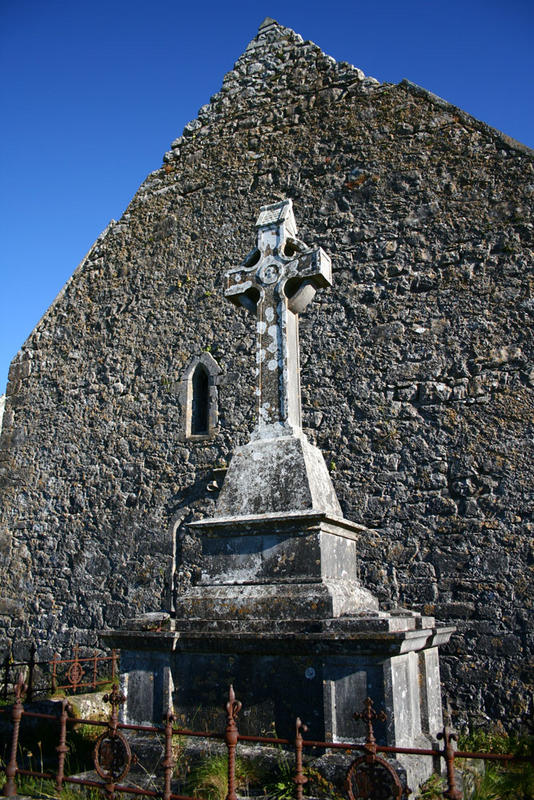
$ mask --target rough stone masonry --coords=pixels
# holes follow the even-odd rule
[[[223,275],[254,245],[250,235],[258,207],[290,196],[296,203],[301,239],[320,245],[332,258],[335,281],[331,291],[316,295],[300,325],[303,429],[324,454],[344,516],[365,525],[373,533],[359,545],[360,581],[384,602],[399,602],[458,627],[442,655],[442,678],[461,719],[501,718],[510,728],[530,719],[533,670],[532,608],[533,418],[534,363],[532,350],[534,153],[411,83],[381,84],[347,63],[338,63],[289,29],[267,20],[215,94],[165,155],[162,167],[147,177],[122,218],[105,230],[12,363],[2,430],[0,546],[3,592],[0,607],[0,640],[21,653],[35,635],[43,657],[74,639],[92,645],[98,629],[166,604],[200,579],[201,545],[184,525],[212,513],[225,463],[254,426],[255,354],[252,332],[244,315],[221,304]],[[206,434],[192,435],[186,398],[192,366],[201,359],[209,368],[210,425]]]

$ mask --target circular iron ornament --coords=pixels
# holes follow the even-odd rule
[[[93,756],[95,768],[99,776],[107,782],[117,782],[126,776],[130,770],[132,759],[131,750],[127,741],[120,732],[113,733],[106,731],[97,739],[94,747]]]
[[[370,762],[367,756],[362,756],[353,762],[346,775],[346,787],[350,800],[402,800],[403,787],[397,775],[392,767],[384,760],[377,757]]]
[[[80,684],[82,679],[84,675],[84,670],[79,662],[75,661],[71,665],[67,673],[67,676],[70,684],[73,686]]]

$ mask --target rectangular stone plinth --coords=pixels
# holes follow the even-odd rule
[[[261,652],[273,655],[293,655],[302,651],[303,645],[309,654],[359,656],[371,653],[384,658],[409,652],[433,648],[447,642],[455,627],[418,627],[412,619],[364,617],[360,619],[350,618],[311,621],[305,619],[289,621],[255,620],[186,620],[176,621],[172,631],[139,631],[128,629],[101,632],[101,636],[109,646],[125,650],[192,653],[201,652],[208,654],[220,653],[249,654]]]
[[[157,722],[171,705],[185,726],[222,730],[224,723],[224,703],[230,683],[244,706],[238,722],[241,734],[256,734],[275,725],[278,735],[293,738],[296,715],[308,725],[308,738],[331,741],[362,741],[365,728],[353,720],[353,712],[362,710],[367,695],[373,699],[376,710],[387,710],[387,722],[376,724],[375,731],[379,744],[429,748],[442,724],[437,642],[448,640],[453,628],[421,627],[424,617],[380,612],[374,616],[325,620],[311,624],[302,620],[273,631],[270,620],[256,621],[255,629],[224,629],[220,622],[204,627],[194,621],[176,623],[180,629],[161,632],[127,630],[105,634],[106,644],[121,648],[122,685],[127,697],[125,721],[144,722],[151,708]],[[417,767],[408,760],[402,763],[413,777],[412,785],[432,769],[431,762],[423,766],[420,758]]]
[[[288,620],[296,618],[325,619],[366,609],[377,609],[377,599],[359,583],[357,563],[357,535],[365,531],[362,527],[341,518],[334,518],[322,512],[294,512],[285,514],[266,514],[235,517],[219,517],[191,523],[190,527],[201,535],[203,572],[199,586],[191,587],[176,603],[176,619],[259,619]]]
[[[127,705],[127,719],[131,722],[146,722],[147,709],[156,708],[155,718],[173,705],[177,713],[212,723],[220,716],[220,700],[230,682],[240,692],[248,707],[244,732],[253,733],[275,721],[280,735],[289,735],[296,713],[308,721],[311,738],[348,739],[359,736],[351,721],[351,708],[356,711],[368,695],[384,707],[395,711],[383,733],[382,743],[418,747],[423,746],[421,736],[433,736],[442,725],[438,654],[437,645],[447,641],[455,628],[420,626],[427,620],[417,615],[378,612],[373,616],[325,620],[312,623],[305,620],[274,624],[267,620],[222,622],[179,621],[176,625],[179,629],[159,632],[127,630],[103,633],[107,645],[120,648],[124,689],[131,687],[132,693]]]

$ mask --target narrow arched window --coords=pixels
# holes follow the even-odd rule
[[[180,383],[180,393],[183,416],[182,439],[204,439],[212,436],[217,432],[218,418],[218,394],[217,387],[219,380],[220,368],[209,352],[191,358],[182,376]]]
[[[194,372],[192,379],[192,400],[191,435],[207,435],[209,432],[209,380],[208,375],[203,365],[199,363]]]

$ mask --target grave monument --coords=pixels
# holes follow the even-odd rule
[[[123,630],[103,634],[108,643],[121,648],[122,687],[127,698],[125,715],[128,722],[158,721],[171,705],[186,720],[213,724],[229,683],[246,706],[240,729],[256,733],[274,724],[279,735],[292,736],[296,714],[307,723],[310,739],[353,740],[364,733],[352,716],[370,695],[377,709],[386,709],[387,721],[376,726],[378,734],[386,744],[410,747],[428,747],[442,726],[438,646],[448,641],[453,627],[436,628],[434,619],[405,609],[379,610],[377,599],[358,581],[358,540],[368,533],[365,528],[344,518],[321,452],[308,441],[301,428],[298,319],[317,291],[332,285],[331,259],[320,247],[311,248],[298,239],[291,199],[262,207],[257,222],[257,244],[242,264],[226,273],[226,298],[250,311],[256,322],[256,425],[247,444],[235,449],[213,516],[190,524],[202,538],[202,579],[177,599],[175,614],[153,614],[131,620]],[[412,787],[430,772],[432,764],[407,759],[405,764]]]

